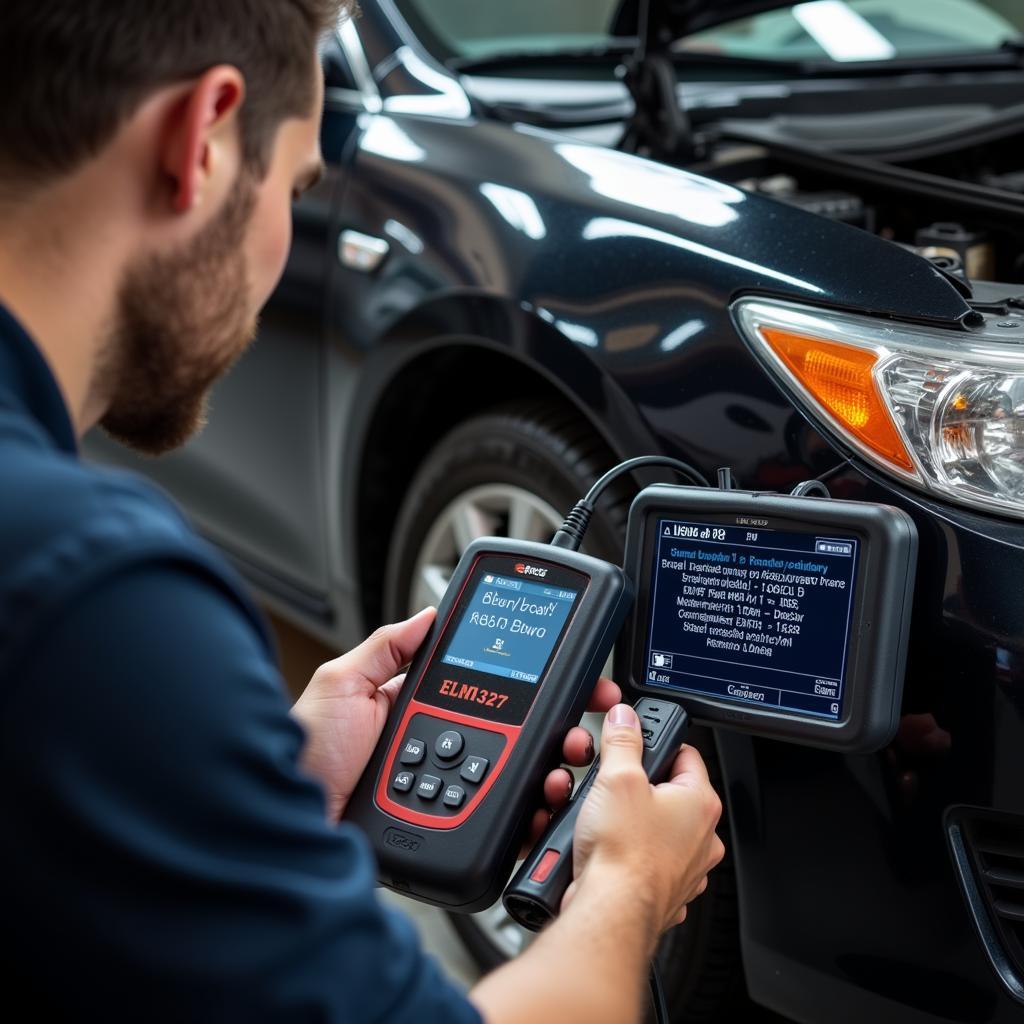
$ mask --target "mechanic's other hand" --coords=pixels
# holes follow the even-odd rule
[[[303,768],[325,786],[329,821],[336,822],[340,818],[370,758],[404,678],[397,674],[410,660],[422,642],[435,618],[436,610],[430,606],[408,620],[379,628],[360,646],[318,668],[305,691],[293,707],[293,713],[308,733],[302,760]]]
[[[662,931],[686,918],[686,905],[706,889],[708,872],[721,861],[725,848],[715,832],[723,806],[710,783],[704,763],[694,747],[683,745],[672,767],[669,781],[652,787],[641,766],[643,747],[639,721],[633,708],[618,704],[607,716],[603,727],[600,770],[580,812],[574,836],[574,881],[565,897],[567,904],[578,890],[589,884],[628,886],[650,911],[651,949]]]

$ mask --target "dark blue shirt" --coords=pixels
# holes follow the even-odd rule
[[[298,766],[303,735],[290,713],[263,621],[225,561],[193,532],[165,496],[132,475],[90,467],[79,461],[68,413],[46,361],[14,319],[0,307],[0,747],[3,799],[3,916],[7,938],[5,999],[28,993],[36,1015],[156,1021],[479,1022],[479,1015],[421,951],[408,921],[381,906],[374,893],[375,869],[367,844],[354,827],[327,825],[323,792]]]

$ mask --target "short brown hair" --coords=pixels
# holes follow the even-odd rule
[[[306,114],[313,103],[311,58],[319,36],[335,23],[349,4],[346,0],[35,0],[0,0],[0,177],[35,184],[71,171],[101,150],[150,93],[163,86],[195,77],[217,64],[232,64],[246,77],[246,95],[240,114],[244,162],[260,177],[266,172],[273,137],[282,120]]]

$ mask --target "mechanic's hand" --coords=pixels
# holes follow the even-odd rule
[[[304,769],[319,780],[325,788],[329,821],[339,820],[376,745],[389,712],[405,678],[395,674],[409,662],[427,634],[437,612],[430,607],[404,622],[382,627],[360,646],[319,668],[292,711],[308,733],[302,759]],[[582,766],[594,759],[594,741],[586,730],[576,726],[567,733],[562,752],[567,763]],[[550,773],[544,784],[545,798],[553,810],[568,802],[573,780],[567,770],[559,768]],[[601,679],[595,688],[589,709],[604,712],[622,697],[618,687],[609,680]],[[539,835],[548,820],[548,812],[539,809],[533,821],[532,835]]]
[[[618,704],[606,717],[602,735],[600,770],[580,812],[574,835],[574,881],[565,895],[563,910],[579,889],[588,884],[626,884],[652,909],[653,943],[662,931],[686,918],[686,905],[706,889],[708,872],[721,861],[725,848],[715,832],[722,808],[698,751],[684,744],[674,763],[669,781],[652,787],[641,766],[643,747],[639,721],[633,708]]]

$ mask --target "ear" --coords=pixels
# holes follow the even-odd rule
[[[245,96],[245,81],[240,71],[232,66],[224,65],[211,68],[189,85],[170,111],[162,137],[160,160],[162,170],[171,184],[173,209],[183,214],[200,204],[214,182],[226,173],[233,179],[240,159],[240,140],[238,132],[238,114]]]

